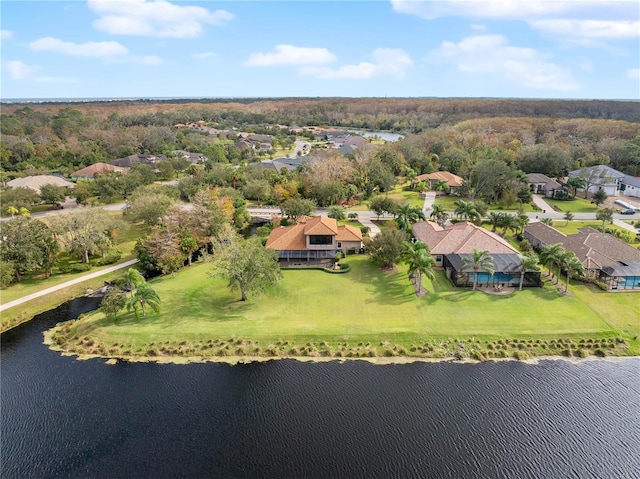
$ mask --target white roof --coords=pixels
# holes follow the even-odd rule
[[[8,182],[7,185],[13,188],[19,188],[19,187],[32,189],[38,194],[40,194],[40,188],[45,185],[50,184],[70,188],[74,188],[75,184],[60,177],[51,175],[39,175],[35,176],[29,176],[21,178],[17,178]]]

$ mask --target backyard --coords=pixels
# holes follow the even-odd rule
[[[544,288],[532,288],[506,296],[493,296],[480,291],[456,289],[440,270],[433,281],[424,280],[423,284],[431,293],[417,299],[403,265],[396,274],[384,273],[365,256],[350,256],[351,271],[345,275],[313,270],[284,271],[284,278],[270,293],[241,302],[238,293],[229,291],[223,280],[208,278],[209,265],[201,263],[179,272],[175,277],[166,276],[151,281],[162,301],[161,312],[136,319],[133,313],[122,313],[115,321],[96,312],[58,332],[56,342],[65,348],[91,354],[134,356],[202,355],[207,356],[249,355],[266,356],[346,355],[369,356],[410,355],[442,357],[482,350],[503,349],[497,345],[511,342],[530,354],[561,354],[560,349],[596,341],[613,346],[606,354],[638,354],[640,303],[636,294],[605,294],[580,283],[571,283],[572,296],[561,295],[548,281]]]

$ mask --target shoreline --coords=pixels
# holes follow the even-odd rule
[[[417,363],[439,363],[478,364],[489,362],[517,361],[525,364],[536,365],[543,361],[565,361],[574,364],[579,364],[589,361],[598,361],[619,362],[631,359],[640,359],[640,356],[633,355],[623,356],[610,356],[602,357],[591,355],[583,358],[558,355],[549,355],[531,356],[526,359],[518,359],[514,357],[498,358],[487,358],[483,361],[470,358],[457,359],[452,356],[438,358],[430,357],[397,356],[389,357],[382,356],[368,357],[296,356],[285,355],[281,356],[253,356],[249,355],[241,356],[236,355],[222,356],[142,356],[135,355],[115,356],[82,353],[66,349],[53,343],[53,336],[57,328],[55,327],[44,332],[43,344],[64,356],[75,356],[78,361],[93,359],[104,359],[106,364],[114,365],[120,362],[139,363],[174,364],[178,365],[212,363],[220,363],[232,366],[246,364],[283,360],[291,360],[310,363],[364,361],[374,365],[399,365]]]

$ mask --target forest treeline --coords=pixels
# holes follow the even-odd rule
[[[24,174],[39,170],[54,170],[65,174],[99,161],[106,162],[136,153],[167,154],[178,148],[204,154],[214,162],[240,163],[252,160],[253,152],[235,148],[232,134],[223,141],[203,131],[175,128],[175,124],[202,121],[215,129],[270,134],[273,138],[272,143],[291,144],[294,134],[291,129],[296,126],[348,127],[401,132],[407,136],[395,146],[418,173],[427,172],[435,166],[463,175],[480,159],[501,159],[526,172],[541,172],[556,176],[570,169],[597,164],[607,164],[628,174],[640,176],[640,103],[630,101],[535,100],[328,99],[269,99],[243,102],[189,103],[116,101],[67,104],[4,104],[1,118],[0,165],[5,172]],[[437,164],[426,159],[433,154],[439,157]]]

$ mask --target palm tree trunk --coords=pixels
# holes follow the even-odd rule
[[[569,282],[570,278],[570,272],[571,271],[567,270],[567,277],[565,289],[565,293],[569,292],[568,291]]]
[[[522,291],[523,283],[525,273],[526,272],[522,271],[520,276],[519,291]]]

